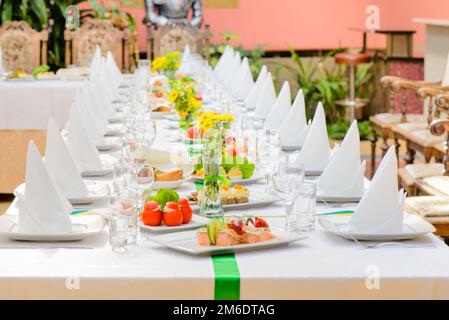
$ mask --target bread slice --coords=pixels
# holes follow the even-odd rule
[[[168,172],[156,171],[155,176],[155,181],[164,182],[171,181],[175,181],[182,180],[183,178],[183,169],[179,169]]]

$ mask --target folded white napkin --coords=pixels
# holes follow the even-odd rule
[[[107,96],[104,92],[104,85],[102,85],[100,77],[92,77],[88,83],[87,81],[87,86],[90,91],[90,95],[94,100],[97,106],[99,112],[103,114],[104,118],[108,119],[108,118],[112,117],[115,112],[113,105],[112,107],[111,99],[107,97]]]
[[[287,116],[291,108],[291,92],[290,87],[288,81],[285,81],[277,98],[271,110],[266,119],[265,124],[265,128],[269,130],[279,130],[280,126]]]
[[[90,88],[85,84],[77,93],[75,97],[75,102],[78,103],[78,107],[82,109],[86,109],[87,112],[90,117],[95,123],[97,128],[96,128],[99,133],[103,135],[107,132],[109,124],[105,114],[101,111],[101,107],[97,105],[97,103],[92,95]]]
[[[268,73],[262,86],[260,92],[259,97],[257,101],[255,110],[254,117],[260,119],[265,119],[268,115],[276,100],[276,94],[272,78],[271,73]]]
[[[447,57],[446,64],[446,65],[442,81],[442,84],[440,85],[444,86],[442,87],[449,86],[449,52]]]
[[[237,80],[233,86],[233,92],[235,96],[238,100],[244,101],[249,94],[251,90],[254,86],[254,82],[251,70],[249,64],[248,59],[245,57],[243,60],[238,73]]]
[[[223,53],[219,59],[215,67],[214,72],[221,80],[224,80],[224,77],[227,71],[231,66],[234,54],[234,50],[229,46],[226,46],[226,47]]]
[[[90,139],[86,131],[86,129],[73,105],[72,107],[67,132],[67,145],[72,156],[72,157],[79,168],[83,171],[98,170],[102,170],[102,164],[100,159],[100,155],[94,143]]]
[[[111,104],[114,99],[116,95],[115,89],[116,90],[115,84],[111,83],[111,77],[109,72],[108,69],[106,58],[102,58],[98,80],[98,84],[101,89],[101,93],[104,95],[105,101],[109,104]]]
[[[0,75],[4,73],[5,73],[5,71],[3,63],[3,51],[1,45],[0,47]]]
[[[248,110],[254,110],[256,107],[258,100],[259,99],[262,87],[268,74],[267,67],[264,65],[259,73],[258,77],[255,84],[252,88],[245,100],[244,104]]]
[[[363,233],[384,234],[388,234],[399,233],[403,231],[403,213],[406,194],[402,188],[398,194],[397,170],[397,160],[394,145],[388,151],[376,172],[374,177],[351,218],[350,224],[353,232]]]
[[[52,179],[45,166],[38,150],[33,141],[29,141],[26,166],[25,192],[24,196],[19,196],[17,200],[17,206],[19,213],[18,226],[19,232],[34,234],[54,234],[69,233],[73,230],[69,215],[73,209],[66,199],[63,197],[61,192]]]
[[[278,133],[283,147],[295,147],[299,148],[303,146],[309,128],[307,124],[303,91],[300,89],[290,110],[288,114],[285,118],[280,127]]]
[[[105,145],[106,141],[104,134],[98,126],[94,116],[90,112],[90,110],[83,102],[82,96],[78,96],[73,104],[71,109],[69,122],[76,121],[81,121],[83,125],[90,140],[95,145]]]
[[[364,175],[366,167],[366,162],[361,163],[360,152],[360,137],[356,120],[354,120],[347,133],[341,145],[332,157],[329,163],[317,181],[318,194],[323,196],[346,197],[361,197],[364,192]]]
[[[190,46],[187,44],[184,48],[183,52],[181,56],[181,65],[178,72],[188,74],[191,72],[190,61],[191,57],[191,53]]]
[[[88,196],[88,190],[84,182],[81,177],[81,171],[75,163],[60,133],[58,128],[53,119],[50,118],[47,130],[47,135],[46,152],[44,161],[47,169],[53,180],[64,194],[66,198],[80,198]]]
[[[235,52],[230,68],[228,70],[224,70],[226,71],[224,79],[225,84],[230,87],[232,86],[232,83],[234,78],[238,72],[239,69],[241,64],[241,57],[239,52]]]
[[[297,164],[303,164],[305,171],[323,171],[326,167],[331,157],[331,152],[326,125],[326,121],[324,109],[322,103],[319,102],[312,123],[309,129],[304,143],[296,161]]]
[[[102,54],[101,47],[98,45],[96,45],[96,48],[93,56],[91,61],[90,68],[90,74],[91,76],[96,75],[98,75]]]
[[[113,80],[115,86],[117,87],[121,84],[122,80],[122,74],[120,69],[117,64],[113,55],[109,50],[106,57],[106,59],[108,70],[111,76],[112,76],[111,80]]]

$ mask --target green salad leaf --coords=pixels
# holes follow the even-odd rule
[[[162,210],[163,210],[167,202],[175,202],[177,203],[179,200],[179,194],[176,192],[172,190],[165,189],[161,189],[153,196],[148,198],[145,202],[146,203],[152,201],[156,201],[160,206]]]
[[[249,161],[246,157],[237,156],[231,157],[233,156],[224,156],[223,158],[222,165],[224,169],[227,173],[234,167],[236,167],[240,169],[242,173],[243,179],[248,179],[252,177],[254,173],[255,169],[255,164]]]
[[[37,67],[32,71],[32,75],[35,79],[39,74],[43,73],[48,72],[50,69],[48,65],[41,65]]]

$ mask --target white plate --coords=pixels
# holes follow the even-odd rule
[[[255,183],[264,178],[262,174],[257,172],[255,172],[251,178],[247,179],[236,179],[232,180],[232,185],[236,184],[243,185],[247,185]],[[192,175],[192,180],[198,182],[204,182],[204,178],[199,177]]]
[[[102,184],[102,185],[96,188],[89,188],[89,193],[86,197],[76,198],[78,197],[70,198],[68,199],[71,204],[74,205],[86,205],[91,204],[95,202],[103,200],[109,197],[111,191],[108,185],[106,184]]]
[[[114,172],[112,168],[103,168],[105,169],[91,170],[87,170],[82,172],[81,175],[83,177],[100,177],[108,175]]]
[[[120,138],[116,137],[105,137],[105,143],[103,144],[96,145],[97,149],[100,151],[109,151],[109,150],[121,148],[122,144],[122,140]]]
[[[173,114],[174,112],[175,111],[161,112],[153,112],[155,111],[151,112],[151,118],[154,119],[164,119],[168,116]]]
[[[316,198],[317,202],[339,203],[357,203],[361,200],[361,196],[357,197],[343,197],[333,196],[323,195],[317,194]]]
[[[184,224],[180,226],[168,227],[164,225],[159,226],[155,227],[144,225],[140,220],[140,226],[141,230],[143,230],[154,233],[166,233],[186,231],[191,230],[198,229],[205,226],[209,222],[208,218],[197,215],[193,215],[192,220],[192,221],[187,224]]]
[[[281,150],[285,152],[289,152],[300,151],[301,149],[301,147],[297,146],[288,146],[286,145],[281,147]]]
[[[238,210],[262,207],[276,202],[280,200],[279,198],[271,194],[264,193],[262,192],[250,191],[249,203],[233,204],[223,205],[223,208],[225,211]],[[200,212],[200,207],[196,204],[191,204],[193,212]]]
[[[105,136],[115,136],[123,134],[126,132],[126,128],[124,124],[119,123],[109,124],[106,134],[105,132]]]
[[[306,176],[315,177],[321,176],[323,172],[324,171],[322,171],[306,170],[305,173]]]
[[[387,234],[356,233],[351,231],[350,222],[351,216],[345,216],[332,215],[326,216],[320,216],[318,220],[322,227],[327,230],[327,231],[340,236],[346,239],[352,240],[354,238],[363,241],[391,241],[410,240],[418,237],[422,235],[435,232],[436,230],[432,225],[420,217],[415,215],[404,213],[403,231],[399,233]]]
[[[189,178],[185,178],[185,179],[174,181],[160,181],[156,182],[156,181],[153,183],[152,188],[153,190],[166,189],[176,189],[180,187],[185,182],[189,181],[191,179]]]
[[[70,241],[77,241],[96,235],[103,231],[105,225],[105,221],[103,217],[96,215],[86,215],[82,216],[70,216],[73,224],[73,230],[71,233],[61,234],[31,234],[19,232],[17,223],[10,216],[6,218],[0,218],[0,234],[4,235],[13,240],[43,242]]]
[[[295,233],[283,231],[271,231],[276,235],[276,239],[264,242],[253,244],[243,244],[235,246],[225,247],[213,247],[215,246],[202,247],[197,244],[197,231],[187,231],[185,232],[175,233],[150,237],[146,238],[149,240],[171,249],[189,254],[197,255],[223,254],[228,253],[250,251],[274,248],[277,247],[286,246],[294,242],[305,239],[308,237],[304,234]]]

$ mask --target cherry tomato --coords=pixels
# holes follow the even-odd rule
[[[201,95],[200,94],[196,94],[195,98],[196,100],[201,102],[203,99]]]
[[[146,204],[145,204],[143,212],[142,211],[141,219],[144,224],[144,225],[151,226],[160,226],[162,222],[163,217],[159,205],[156,201],[151,201]]]
[[[183,224],[185,224],[189,223],[192,219],[192,209],[187,199],[183,199],[183,198],[178,201],[179,209],[181,212],[183,216]]]
[[[188,129],[186,134],[188,139],[197,139],[199,137],[200,131],[198,127],[193,126],[189,128]]]
[[[166,226],[178,226],[182,225],[183,221],[183,215],[181,211],[179,210],[179,206],[177,203],[173,202],[167,202],[164,208],[163,217],[163,221]]]

